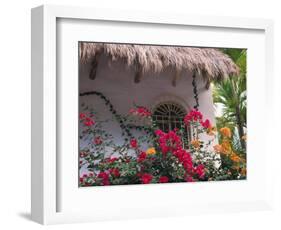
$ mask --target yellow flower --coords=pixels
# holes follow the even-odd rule
[[[194,139],[196,140],[192,140],[191,143],[194,148],[198,149],[199,148],[201,143],[200,142],[198,139]]]
[[[147,149],[146,154],[149,155],[153,155],[157,152],[156,151],[154,147]]]
[[[228,127],[224,127],[220,129],[220,133],[225,137],[231,138],[231,134],[232,136],[231,131]]]

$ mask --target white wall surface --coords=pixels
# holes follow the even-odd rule
[[[279,67],[281,60],[281,26],[280,1],[267,0],[253,1],[237,0],[233,1],[215,0],[182,1],[178,0],[171,1],[165,0],[120,1],[113,0],[109,1],[85,0],[47,0],[43,1],[31,0],[10,0],[1,2],[0,14],[1,32],[0,40],[1,52],[0,58],[1,86],[0,94],[1,102],[0,124],[1,130],[1,160],[0,219],[0,229],[41,229],[42,226],[29,221],[30,197],[30,8],[42,4],[65,4],[108,8],[141,10],[195,14],[220,15],[230,16],[271,18],[275,20],[275,66]],[[276,154],[275,167],[276,184],[274,193],[276,206],[275,211],[247,213],[205,215],[162,219],[136,220],[99,223],[52,226],[45,227],[49,229],[127,229],[215,229],[281,229],[281,205],[280,170],[281,154]],[[280,143],[279,136],[281,111],[279,107],[273,111],[269,111],[276,122],[276,133],[272,135],[272,143]],[[281,69],[275,69],[276,81],[275,95],[280,99]]]
[[[154,107],[163,102],[174,102],[179,104],[185,109],[187,113],[192,109],[195,104],[192,83],[192,73],[185,71],[181,72],[176,86],[172,86],[172,78],[175,73],[171,68],[167,70],[156,74],[151,72],[146,73],[138,84],[134,83],[134,78],[135,72],[133,67],[128,67],[121,61],[116,61],[112,62],[103,54],[99,60],[96,77],[95,80],[88,79],[91,65],[81,65],[79,76],[79,86],[81,94],[84,92],[95,91],[103,93],[110,101],[118,113],[123,116],[128,115],[130,109],[134,108],[134,104],[140,106],[144,106],[153,111]],[[97,115],[97,119],[107,120],[106,119],[112,120],[104,128],[114,136],[116,142],[123,142],[121,135],[121,130],[118,123],[113,117],[109,109],[99,97],[93,95],[80,97],[80,104],[84,104],[92,108]],[[209,119],[213,125],[215,121],[214,113],[215,114],[212,96],[211,88],[207,90],[202,78],[199,74],[196,80],[199,98],[199,109],[204,116],[204,119]],[[205,135],[202,140],[209,139]],[[142,132],[138,134],[144,134]]]
[[[79,73],[79,87],[80,93],[93,91],[100,92],[112,103],[118,114],[124,116],[128,115],[131,108],[134,108],[134,104],[140,106],[144,106],[151,111],[160,103],[167,102],[172,102],[177,103],[183,107],[187,113],[192,109],[195,104],[192,82],[192,74],[187,71],[182,71],[177,82],[177,86],[172,86],[172,79],[175,72],[171,69],[161,72],[156,74],[152,72],[145,73],[140,82],[136,84],[134,81],[135,71],[133,67],[129,67],[121,61],[112,61],[103,54],[99,59],[98,67],[95,80],[88,79],[91,68],[90,63],[82,64]],[[95,95],[80,97],[80,104],[86,105],[95,112],[96,122],[108,120],[108,122],[102,124],[102,129],[113,136],[114,143],[120,145],[124,144],[124,137],[121,136],[122,130],[119,124],[101,98]],[[202,76],[197,75],[196,81],[199,98],[199,109],[204,116],[204,119],[209,119],[214,126],[215,124],[215,113],[212,98],[212,88],[206,89]],[[144,131],[131,130],[132,134],[136,137],[145,135]],[[82,149],[90,144],[87,138],[86,141],[80,140],[79,144]],[[207,135],[201,135],[200,139],[207,142],[212,139]],[[141,144],[141,149],[145,150],[151,146],[146,142]],[[104,155],[110,156],[113,150],[108,148]],[[80,172],[85,172],[83,167]],[[215,145],[217,142],[213,142]]]
[[[144,106],[151,109],[159,103],[168,100],[174,101],[184,107],[187,111],[193,108],[195,104],[192,83],[192,76],[190,72],[182,71],[175,87],[172,84],[172,78],[175,72],[171,69],[155,74],[151,72],[145,73],[143,77],[139,83],[134,83],[134,78],[135,72],[133,67],[129,67],[120,61],[111,62],[108,58],[103,55],[100,57],[95,80],[89,79],[90,65],[82,65],[81,69],[79,82],[80,92],[95,91],[102,92],[112,103],[119,113],[123,114],[127,114],[130,108],[132,108],[134,103],[140,106]],[[207,90],[201,76],[197,76],[196,80],[200,106],[199,109],[206,117],[212,121],[214,121],[214,109],[212,105],[211,89]],[[93,99],[88,96],[88,100]],[[87,97],[82,97],[83,100]]]

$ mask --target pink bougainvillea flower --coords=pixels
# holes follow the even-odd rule
[[[185,179],[186,182],[194,182],[194,180],[191,176],[187,176]]]
[[[130,144],[132,148],[137,148],[137,146],[138,144],[136,139],[131,139]]]
[[[82,119],[86,118],[86,114],[84,113],[80,113],[79,116],[80,119],[82,120]]]
[[[80,154],[79,154],[81,158],[85,157],[89,154],[86,152],[80,152]]]
[[[126,161],[124,162],[128,163],[132,160],[128,158],[124,160]]]
[[[89,126],[87,127],[94,125],[95,123],[93,119],[88,117],[87,116],[84,120],[83,124],[86,126]]]
[[[158,143],[162,153],[164,155],[169,152],[171,152],[178,160],[185,170],[187,174],[191,178],[188,178],[189,181],[193,180],[192,176],[195,171],[197,175],[198,174],[199,178],[203,178],[203,174],[204,170],[203,171],[203,166],[197,167],[195,170],[192,159],[191,154],[184,149],[183,148],[181,139],[179,135],[174,131],[170,131],[167,133],[157,130],[156,129],[155,133],[158,137]],[[196,116],[201,119],[201,118],[200,114],[196,112],[194,116]]]
[[[191,110],[184,118],[184,122],[187,126],[191,123],[190,122],[200,121],[198,122],[202,121],[203,117],[202,113],[200,111],[196,110]]]
[[[129,112],[130,114],[137,115],[143,117],[147,117],[151,116],[151,113],[147,108],[143,107],[138,107],[136,108],[130,109]]]
[[[86,178],[89,176],[87,174],[82,174],[84,175],[81,177]]]
[[[105,161],[107,163],[113,163],[119,159],[120,158],[114,157],[110,157],[112,158],[106,158]]]
[[[158,137],[158,142],[162,153],[165,154],[170,151],[174,151],[181,148],[182,144],[180,137],[177,135],[175,131],[170,131],[167,133],[165,133],[160,130],[156,130],[155,133],[159,138]]]
[[[80,120],[84,122],[82,123],[86,126],[91,126],[95,124],[95,123],[92,117],[93,117],[92,113],[89,117],[84,113],[80,113],[79,116]]]
[[[151,174],[145,173],[140,177],[142,178],[140,178],[142,183],[144,184],[148,184],[152,181],[153,177]]]
[[[94,139],[94,143],[97,145],[103,144],[101,143],[103,142],[101,137],[99,136],[95,138]]]
[[[158,182],[161,183],[167,183],[169,180],[170,179],[166,176],[162,176],[160,177]]]
[[[142,162],[146,159],[147,155],[146,152],[141,152],[139,156],[138,157],[138,162]]]
[[[202,126],[206,129],[210,128],[212,126],[210,121],[207,119],[203,122],[203,121],[200,122]]]
[[[195,173],[200,177],[198,178],[203,179],[205,175],[205,170],[203,169],[205,169],[204,165],[201,164],[199,165],[195,168]]]
[[[161,130],[160,129],[156,130],[155,131],[154,133],[156,134],[154,135],[161,136],[165,133]]]
[[[160,145],[161,151],[164,155],[165,154],[169,152],[169,148],[166,144],[162,143]]]
[[[120,172],[119,172],[118,168],[113,168],[109,170],[110,174],[114,176],[115,177],[119,177],[120,176]]]
[[[95,176],[94,175],[94,173],[93,172],[89,172],[88,176],[91,177]]]
[[[110,184],[109,181],[109,175],[105,172],[101,172],[97,175],[99,176],[97,177],[102,179],[102,184],[105,185],[109,185]]]

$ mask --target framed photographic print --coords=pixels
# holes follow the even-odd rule
[[[272,85],[274,81],[272,68],[273,46],[272,36],[273,26],[271,20],[218,17],[202,17],[183,15],[152,14],[141,12],[126,12],[56,6],[43,6],[32,9],[32,219],[43,224],[144,217],[182,215],[208,212],[258,210],[271,208],[272,178],[270,168],[271,153],[267,135],[272,127],[270,118],[266,111],[273,108]]]

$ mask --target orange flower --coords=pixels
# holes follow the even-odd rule
[[[237,154],[233,153],[232,155],[231,153],[230,159],[235,162],[238,163],[240,160],[240,158]]]
[[[200,148],[201,143],[199,143],[201,142],[197,139],[191,141],[192,146],[196,149]]]
[[[221,148],[222,149],[220,144],[218,144],[213,147],[216,152],[221,152]]]
[[[232,150],[230,143],[226,140],[224,140],[220,145],[216,145],[214,146],[214,150],[219,153],[228,155],[229,154],[233,151]]]
[[[146,154],[149,155],[154,155],[156,152],[155,148],[152,147],[152,148],[147,149]]]
[[[224,127],[220,129],[220,132],[224,137],[231,138],[231,134],[232,136],[231,131],[228,127]]]
[[[223,141],[221,145],[222,147],[222,152],[226,154],[228,154],[232,151],[230,143],[227,141]]]
[[[213,126],[214,127],[210,126],[207,130],[207,134],[211,136],[214,136],[216,131],[216,128]]]
[[[222,146],[218,144],[213,147],[215,151],[219,153],[222,152]]]

